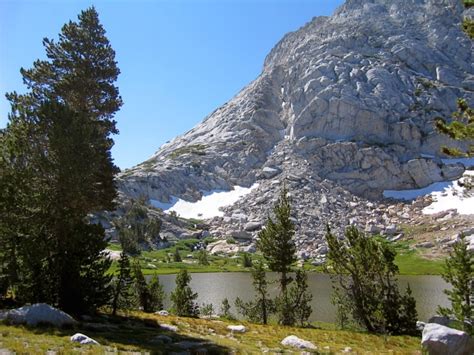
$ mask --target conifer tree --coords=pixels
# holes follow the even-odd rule
[[[404,296],[400,295],[395,277],[398,272],[398,268],[394,262],[396,253],[386,242],[380,241],[374,237],[367,237],[358,231],[356,227],[352,226],[346,229],[345,239],[342,240],[333,235],[328,227],[326,237],[329,249],[328,258],[328,271],[332,274],[335,296],[334,301],[339,308],[349,311],[352,319],[367,330],[376,333],[411,334],[416,327],[416,316],[415,301],[409,288]]]
[[[197,317],[199,313],[199,308],[195,301],[198,297],[197,293],[193,292],[189,285],[191,278],[186,269],[182,269],[178,274],[176,278],[176,285],[175,290],[171,294],[172,308],[172,312],[177,315],[187,317]]]
[[[136,295],[139,307],[145,312],[153,312],[150,306],[151,296],[150,291],[148,285],[142,272],[140,264],[138,260],[135,260],[133,264],[133,269],[134,283]]]
[[[230,320],[236,319],[235,318],[231,312],[231,306],[227,298],[224,298],[221,304],[220,311],[219,316],[220,314],[220,317]]]
[[[173,256],[173,261],[176,262],[181,262],[182,260],[180,253],[178,248],[176,246]]]
[[[150,298],[149,302],[149,306],[150,312],[155,312],[163,309],[164,302],[165,298],[165,294],[164,292],[163,285],[160,283],[158,275],[155,274],[150,281],[148,286]]]
[[[122,252],[120,256],[119,263],[119,272],[116,278],[113,283],[112,292],[112,301],[111,299],[112,314],[115,316],[118,309],[130,309],[134,304],[134,292],[132,287],[134,282],[133,278],[131,274],[130,261],[127,255]]]
[[[460,322],[462,329],[469,333],[473,334],[473,328],[472,323],[474,315],[474,254],[468,250],[468,246],[464,234],[461,234],[460,239],[453,246],[453,250],[447,259],[442,276],[444,280],[452,285],[452,290],[443,290],[451,303],[451,308],[439,307],[438,312],[445,316],[451,316]]]
[[[235,305],[239,313],[251,321],[259,323],[267,324],[270,315],[275,312],[275,305],[269,296],[267,288],[268,286],[266,278],[265,270],[262,263],[258,261],[254,266],[252,271],[253,285],[256,293],[254,301],[244,302],[238,296],[235,301]]]
[[[203,249],[198,252],[198,263],[201,265],[205,266],[209,265],[208,255],[206,250]]]
[[[310,304],[312,300],[313,296],[308,289],[307,279],[307,275],[305,271],[299,268],[296,272],[294,284],[291,287],[289,291],[291,303],[292,304],[295,321],[299,323],[301,327],[302,326],[306,325],[310,316],[312,312],[312,308]]]
[[[273,210],[275,220],[269,217],[264,229],[258,233],[257,249],[261,251],[268,263],[269,269],[280,274],[280,294],[278,298],[278,302],[280,323],[284,325],[290,325],[294,323],[294,314],[291,313],[292,308],[287,290],[287,286],[292,281],[288,274],[291,270],[291,266],[296,260],[296,247],[293,238],[295,230],[294,224],[291,220],[291,208],[287,190],[285,185],[282,190],[278,201]]]

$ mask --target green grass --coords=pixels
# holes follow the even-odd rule
[[[444,259],[428,259],[421,256],[418,250],[411,248],[410,243],[406,242],[393,243],[396,251],[397,251],[397,255],[395,261],[399,269],[401,275],[439,275],[443,271],[443,267],[445,263]]]
[[[212,255],[208,255],[209,265],[198,265],[197,251],[192,250],[195,245],[201,241],[197,239],[187,239],[178,241],[174,246],[164,249],[147,251],[143,251],[138,258],[142,267],[143,273],[147,275],[154,274],[174,274],[179,272],[180,270],[185,269],[192,273],[225,272],[246,272],[251,270],[242,266],[242,253],[238,253],[239,258],[233,258],[228,256]],[[397,252],[395,262],[399,268],[401,275],[439,275],[443,271],[444,259],[429,259],[422,257],[418,251],[411,248],[410,243],[406,242],[397,242],[393,244]],[[307,262],[303,266],[306,271],[320,273],[324,272],[324,266],[314,266]],[[176,248],[180,251],[183,262],[173,262],[173,254]],[[253,261],[263,261],[263,257],[259,254],[250,254]],[[111,242],[107,248],[117,251],[121,250],[119,245]],[[114,273],[117,269],[117,262],[115,261],[112,266],[110,271]]]
[[[205,348],[209,354],[255,354],[267,351],[271,353],[288,352],[294,353],[298,349],[285,347],[280,344],[281,340],[291,334],[312,342],[317,346],[319,353],[328,354],[339,353],[347,347],[351,347],[354,354],[421,354],[420,339],[416,337],[404,336],[379,336],[363,332],[335,330],[333,325],[320,324],[316,327],[310,328],[287,327],[276,325],[261,325],[244,322],[231,322],[227,320],[209,320],[168,316],[161,316],[139,312],[131,312],[125,315],[114,317],[102,314],[87,323],[79,324],[70,329],[30,328],[19,326],[10,326],[0,323],[0,349],[7,349],[20,354],[43,354],[50,350],[63,354],[85,354],[124,353],[134,351],[155,354],[164,354],[181,350],[174,343],[181,341],[192,341],[202,343],[201,348]],[[101,346],[81,345],[69,342],[69,337],[77,332],[83,333],[100,342]],[[228,324],[244,324],[248,330],[242,334],[231,334],[227,329]],[[172,344],[159,344],[153,342],[153,338],[162,334],[172,337]],[[158,327],[160,323],[172,324],[178,327],[176,334]]]

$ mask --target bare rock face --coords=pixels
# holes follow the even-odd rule
[[[437,116],[449,117],[456,108],[456,99],[462,97],[473,103],[474,97],[473,46],[460,27],[464,9],[458,0],[349,0],[330,17],[316,17],[297,31],[287,34],[267,55],[262,73],[230,101],[213,112],[194,128],[164,145],[147,161],[122,173],[118,179],[120,190],[129,197],[145,196],[166,203],[174,196],[190,201],[199,200],[203,191],[231,189],[235,185],[248,187],[258,181],[260,187],[244,200],[254,207],[247,212],[252,225],[242,225],[240,231],[256,231],[263,220],[283,181],[287,181],[294,196],[305,201],[296,219],[319,228],[326,214],[332,217],[337,225],[343,226],[349,223],[351,204],[367,204],[367,199],[378,200],[384,189],[420,188],[435,182],[459,178],[465,169],[462,165],[444,165],[438,157],[441,145],[458,145],[435,131],[433,121]],[[215,231],[225,233],[233,228],[223,228],[221,219],[214,222]],[[302,226],[302,234],[311,239],[311,230]]]

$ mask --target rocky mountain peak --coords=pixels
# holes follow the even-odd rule
[[[231,100],[213,112],[194,128],[161,147],[151,159],[120,174],[119,183],[122,192],[129,197],[144,196],[151,200],[167,203],[177,198],[189,201],[198,201],[206,191],[229,190],[236,185],[249,187],[258,182],[249,199],[228,208],[228,214],[252,207],[246,214],[260,220],[268,211],[269,202],[275,197],[282,181],[289,181],[293,196],[303,196],[309,210],[307,218],[320,219],[321,210],[312,207],[322,201],[332,201],[334,209],[365,199],[379,200],[386,189],[403,189],[423,187],[435,182],[459,178],[466,168],[461,164],[444,164],[440,159],[440,146],[459,144],[439,135],[434,129],[433,120],[438,116],[447,117],[456,109],[456,98],[463,97],[472,103],[474,98],[473,44],[461,29],[463,6],[457,0],[348,0],[331,17],[316,17],[297,31],[285,35],[266,57],[262,73]],[[236,233],[243,228],[243,222],[237,222]],[[232,219],[215,221],[232,225]],[[347,222],[347,216],[341,216],[340,225]]]

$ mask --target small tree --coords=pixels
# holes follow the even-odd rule
[[[179,250],[176,246],[173,256],[173,261],[176,262],[182,262],[182,260],[181,256],[179,252]]]
[[[201,265],[205,266],[209,265],[208,254],[206,250],[202,249],[198,252],[198,263]]]
[[[133,272],[135,284],[135,289],[137,300],[139,305],[143,310],[145,312],[152,312],[150,305],[151,296],[149,290],[148,285],[142,272],[140,264],[137,259],[133,264]]]
[[[258,233],[257,247],[262,253],[268,264],[270,270],[280,273],[280,294],[278,298],[279,316],[280,323],[284,325],[290,325],[294,323],[294,318],[290,311],[292,309],[287,291],[287,287],[291,280],[288,274],[291,270],[291,266],[296,260],[296,247],[293,238],[295,227],[291,219],[291,208],[286,187],[284,186],[282,190],[278,201],[273,210],[275,217],[275,221],[268,217],[267,222],[264,229]]]
[[[451,308],[438,307],[438,312],[443,315],[447,316],[451,316],[461,323],[463,330],[472,334],[473,333],[472,320],[474,313],[474,306],[473,302],[474,298],[474,254],[468,250],[468,246],[464,234],[461,234],[460,239],[453,246],[453,250],[450,254],[446,262],[442,276],[444,280],[452,285],[452,290],[444,290],[444,291],[451,303]]]
[[[289,293],[295,319],[298,323],[302,326],[306,325],[310,316],[312,312],[312,308],[310,304],[312,300],[313,296],[308,290],[307,277],[307,273],[303,270],[300,269],[296,271],[295,279],[295,283],[290,289]]]
[[[252,259],[249,253],[244,253],[242,257],[242,261],[243,267],[247,268],[252,267]]]
[[[178,274],[176,278],[176,286],[175,290],[171,293],[172,309],[173,313],[179,316],[192,317],[197,317],[199,313],[199,308],[195,301],[198,297],[197,293],[193,293],[193,292],[189,285],[191,278],[186,269],[182,269]]]
[[[149,302],[149,306],[150,312],[153,312],[158,311],[163,309],[164,299],[165,301],[165,295],[163,287],[164,286],[160,283],[158,275],[155,274],[152,278],[148,286],[150,298]]]
[[[394,262],[396,252],[385,242],[381,241],[374,237],[367,237],[358,231],[356,227],[352,226],[346,229],[345,240],[341,240],[333,235],[328,227],[326,237],[329,248],[328,259],[328,270],[333,276],[333,286],[335,290],[335,296],[334,301],[339,308],[349,310],[353,320],[370,332],[383,333],[404,334],[411,331],[416,325],[416,312],[414,308],[415,301],[411,294],[411,289],[404,297],[400,296],[395,278],[398,268]]]
[[[230,320],[236,319],[235,318],[230,311],[231,307],[231,306],[227,298],[224,298],[224,299],[222,302],[219,315],[223,318]]]
[[[122,252],[120,256],[119,263],[119,273],[113,284],[111,305],[112,309],[112,314],[115,316],[118,309],[129,309],[133,307],[134,301],[134,293],[132,287],[133,283],[133,279],[131,275],[131,271],[129,258],[126,254]]]
[[[236,298],[235,303],[238,312],[251,321],[266,324],[270,315],[275,312],[275,305],[268,295],[266,276],[262,262],[256,263],[252,272],[253,284],[256,294],[254,301],[244,302],[238,297]]]
[[[212,303],[207,303],[209,304],[203,303],[200,308],[200,310],[199,312],[201,316],[206,317],[211,317],[214,313],[214,308]]]

